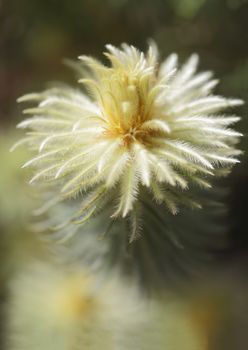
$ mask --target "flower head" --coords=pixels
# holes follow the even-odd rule
[[[127,289],[117,274],[111,275],[111,279],[103,279],[101,275],[92,273],[85,266],[82,271],[82,266],[68,269],[61,265],[54,265],[50,263],[41,263],[35,262],[32,267],[27,267],[12,280],[10,287],[10,298],[8,312],[8,323],[7,327],[8,347],[17,350],[29,350],[34,349],[47,350],[68,349],[72,350],[81,349],[93,350],[98,349],[116,349],[118,340],[118,348],[127,348],[122,346],[126,338],[134,337],[133,330],[147,326],[149,320],[147,309],[134,284]]]
[[[55,190],[60,198],[69,198],[79,194],[83,195],[83,204],[72,220],[76,222],[86,220],[109,201],[113,204],[112,217],[124,217],[133,212],[145,189],[149,190],[157,202],[165,204],[173,214],[177,211],[177,204],[186,200],[193,205],[189,198],[190,192],[188,188],[194,183],[210,188],[208,178],[238,162],[236,156],[239,152],[234,148],[239,134],[228,127],[240,119],[236,116],[218,115],[224,108],[241,105],[243,101],[211,95],[217,82],[210,71],[196,74],[198,56],[193,54],[182,67],[178,68],[176,54],[172,54],[159,65],[156,46],[151,45],[146,55],[132,46],[124,44],[121,49],[108,45],[106,55],[110,62],[109,67],[88,56],[81,56],[83,77],[80,81],[86,89],[86,93],[66,87],[53,88],[40,93],[28,94],[18,101],[38,101],[38,106],[23,111],[33,116],[19,124],[19,128],[28,128],[27,138],[20,142],[27,142],[36,155],[23,166],[33,165],[37,171],[30,182],[46,179]]]

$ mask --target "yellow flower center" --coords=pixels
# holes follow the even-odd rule
[[[143,123],[151,119],[152,119],[152,106],[147,103],[147,97],[150,87],[151,86],[142,86],[141,77],[129,75],[125,72],[115,72],[104,82],[104,88],[101,89],[102,92],[101,101],[102,108],[106,123],[106,127],[105,136],[115,138],[121,137],[125,146],[129,147],[131,143],[137,141],[143,143],[147,143],[148,136],[155,132],[150,130],[143,130],[142,127]]]

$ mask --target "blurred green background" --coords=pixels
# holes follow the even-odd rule
[[[17,219],[26,196],[17,192],[25,177],[13,169],[15,163],[19,168],[21,155],[16,162],[12,155],[8,156],[8,148],[16,136],[12,135],[15,125],[21,118],[21,107],[17,105],[16,100],[19,96],[29,92],[43,89],[48,81],[60,81],[76,84],[76,80],[73,74],[63,63],[64,58],[74,59],[81,54],[86,54],[100,57],[106,43],[111,43],[118,46],[122,41],[146,49],[148,39],[152,38],[157,42],[162,58],[174,51],[178,53],[182,60],[192,53],[197,52],[200,56],[200,69],[205,70],[213,70],[220,81],[216,93],[229,97],[248,99],[248,0],[31,0],[0,0],[0,130],[1,144],[0,197],[0,214],[0,231],[7,232],[6,226],[12,228],[13,222],[20,223]],[[227,198],[228,212],[228,234],[230,238],[229,248],[218,257],[223,270],[224,287],[233,282],[238,287],[230,292],[241,297],[231,298],[231,318],[224,322],[222,341],[231,330],[232,336],[224,341],[226,349],[246,349],[247,339],[245,328],[248,324],[246,309],[248,309],[247,284],[248,249],[247,219],[248,207],[248,177],[247,154],[243,154],[241,164],[236,166],[229,178],[224,180],[225,185],[230,188]],[[236,128],[244,134],[240,148],[247,151],[248,107],[247,102],[238,112],[243,118]],[[6,249],[6,238],[1,243],[1,250]],[[15,206],[10,204],[15,202],[16,195],[20,197]],[[10,132],[11,137],[2,137]],[[27,201],[27,212],[31,204]],[[3,200],[3,196],[8,196],[8,200]],[[2,170],[8,168],[10,172]]]

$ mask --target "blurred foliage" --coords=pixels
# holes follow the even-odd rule
[[[0,174],[0,231],[1,235],[0,244],[0,262],[1,266],[0,273],[0,291],[3,292],[5,284],[22,266],[38,256],[43,256],[46,251],[45,246],[29,229],[28,224],[35,204],[35,200],[31,195],[25,180],[26,172],[21,169],[21,165],[26,158],[26,154],[20,149],[14,153],[10,153],[9,150],[17,138],[17,133],[8,133],[0,135],[0,158],[3,165]]]

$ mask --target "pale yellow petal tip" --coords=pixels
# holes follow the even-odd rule
[[[29,93],[31,94],[26,94],[18,98],[17,101],[18,103],[34,100],[38,100],[40,97],[41,96],[37,93]]]
[[[88,56],[84,55],[79,55],[77,58],[80,60],[87,60],[88,58]]]
[[[241,99],[231,99],[230,102],[232,106],[241,106],[245,104],[245,101]]]

